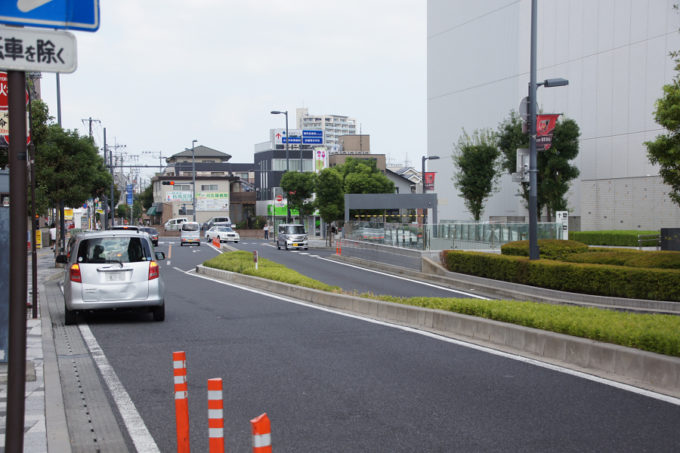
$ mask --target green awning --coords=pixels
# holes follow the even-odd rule
[[[152,216],[158,215],[157,211],[155,206],[153,206],[149,208],[146,213],[147,215]]]

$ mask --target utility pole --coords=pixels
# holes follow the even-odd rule
[[[92,126],[93,122],[100,123],[101,125],[101,121],[97,119],[93,119],[92,117],[88,117],[90,118],[80,120],[84,123],[87,122],[89,123],[89,137],[92,138],[93,136],[93,130]]]

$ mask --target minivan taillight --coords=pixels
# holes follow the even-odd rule
[[[159,276],[159,266],[157,262],[153,261],[149,262],[149,267],[148,280],[152,280],[158,278]]]
[[[70,268],[70,281],[75,282],[81,283],[82,281],[81,274],[79,266],[79,264],[73,264]]]

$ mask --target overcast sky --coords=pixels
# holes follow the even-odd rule
[[[269,128],[284,128],[284,117],[269,114],[271,110],[289,110],[289,128],[295,126],[295,108],[307,106],[310,114],[339,114],[356,118],[364,134],[370,134],[372,153],[384,153],[394,161],[419,166],[420,157],[426,153],[426,2],[422,0],[190,0],[102,0],[100,29],[94,33],[74,31],[78,42],[78,70],[73,74],[61,74],[61,99],[62,127],[88,134],[88,126],[82,120],[91,117],[102,122],[94,124],[94,137],[101,148],[104,126],[107,130],[107,144],[125,145],[124,152],[139,156],[139,163],[158,163],[158,152],[167,157],[191,147],[192,141],[232,155],[232,162],[253,162],[253,145],[269,139]],[[54,118],[57,114],[55,74],[43,74],[42,94]]]

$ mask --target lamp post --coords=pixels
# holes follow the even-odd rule
[[[568,85],[568,80],[562,78],[548,79],[540,83],[536,82],[537,63],[536,59],[537,37],[537,0],[532,0],[531,13],[531,35],[530,78],[528,94],[529,118],[530,144],[530,164],[529,221],[529,256],[530,260],[535,260],[539,259],[539,249],[537,241],[537,231],[538,227],[537,212],[537,173],[536,126],[536,95],[537,87],[542,85],[548,88]]]
[[[194,145],[198,141],[194,139],[192,142],[192,178],[193,182],[192,186],[193,190],[192,200],[193,214],[193,221],[196,222],[196,181],[195,158],[195,149]]]
[[[286,162],[286,171],[289,172],[289,144],[288,121],[288,111],[281,111],[275,110],[270,113],[276,115],[281,114],[285,115],[285,126],[286,134],[285,141],[284,146],[285,144]],[[287,211],[286,223],[290,223],[290,209],[287,201],[286,203]]]
[[[421,181],[422,179],[422,193],[424,194],[426,193],[425,174],[426,167],[425,166],[427,160],[436,160],[441,158],[436,155],[432,156],[422,156]],[[423,208],[423,247],[425,247],[426,240],[427,218],[427,208]]]

